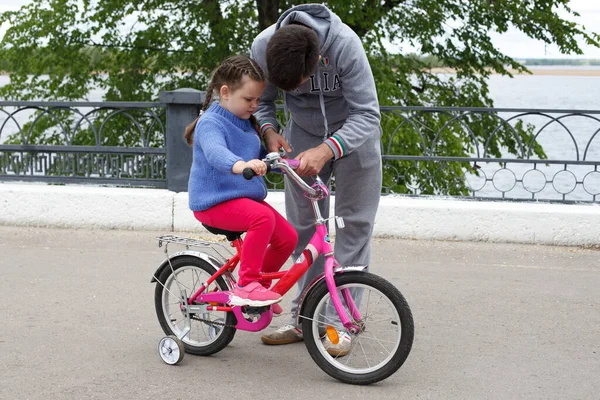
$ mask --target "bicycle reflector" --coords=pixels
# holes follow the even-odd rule
[[[329,324],[326,328],[326,333],[329,340],[332,344],[337,345],[339,342],[339,335],[336,329],[330,325]]]

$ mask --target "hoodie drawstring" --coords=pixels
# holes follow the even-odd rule
[[[286,129],[284,129],[284,137],[289,143],[290,139],[288,134],[287,134],[289,125],[291,120],[291,115],[288,108],[287,103],[287,94],[284,90],[283,95],[284,111],[285,125]]]
[[[324,119],[324,126],[325,130],[324,139],[326,139],[329,137],[328,124],[328,123],[325,110],[324,98],[321,81],[321,75],[319,72],[318,67],[316,72],[317,78],[319,89],[320,105],[322,114]]]

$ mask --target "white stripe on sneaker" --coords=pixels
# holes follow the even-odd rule
[[[265,301],[245,299],[234,295],[230,295],[229,301],[228,303],[233,306],[250,306],[257,307],[268,306],[280,302],[282,298],[271,300],[263,300]]]

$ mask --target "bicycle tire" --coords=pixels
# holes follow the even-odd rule
[[[178,325],[183,321],[183,313],[179,314],[176,308],[174,296],[179,296],[178,285],[174,279],[179,279],[179,284],[186,284],[187,296],[191,296],[202,282],[206,281],[215,271],[213,267],[204,260],[191,256],[180,256],[171,261],[172,267],[165,268],[158,278],[155,290],[155,306],[157,317],[162,328],[166,335],[173,335],[177,337],[181,330]],[[190,321],[197,330],[192,329],[182,341],[186,352],[191,354],[205,356],[219,352],[227,346],[233,339],[236,331],[234,327],[237,321],[233,312],[211,312],[211,316],[204,318],[213,321],[217,320],[221,323],[229,326],[216,325],[196,320]],[[184,273],[186,269],[199,275],[202,270],[206,277],[202,279],[192,277],[192,285],[176,276]],[[228,290],[223,277],[218,277],[213,284],[217,290]],[[207,340],[198,339],[202,334]],[[170,293],[171,286],[176,293]],[[172,307],[173,312],[166,315]],[[213,316],[218,315],[222,317],[217,319]],[[181,317],[180,322],[174,322]]]
[[[333,324],[332,320],[322,308],[327,306],[330,296],[325,280],[316,285],[307,296],[306,303],[301,312],[302,328],[306,347],[313,360],[325,373],[342,382],[359,385],[367,385],[386,379],[397,371],[405,362],[411,350],[414,336],[414,325],[411,311],[404,297],[396,287],[381,277],[367,272],[347,272],[334,276],[339,294],[343,288],[361,290],[359,309],[371,300],[371,291],[369,291],[369,299],[365,299],[366,289],[371,290],[382,299],[392,316],[389,326],[385,319],[381,321],[374,319],[375,308],[365,311],[361,309],[362,319],[354,322],[363,324],[364,330],[355,335],[351,335],[351,348],[348,354],[333,356],[328,353],[323,344],[324,336],[324,325]],[[388,342],[372,336],[379,333],[370,331],[373,324],[389,330],[391,335],[397,335],[394,331],[399,329],[399,338],[389,341],[391,350],[384,349]],[[365,351],[368,347],[373,348],[385,357],[378,365],[370,366]],[[360,349],[355,358],[357,363],[362,362],[360,352],[364,354],[368,367],[355,368],[348,365],[356,349]],[[388,351],[387,355],[381,348]]]

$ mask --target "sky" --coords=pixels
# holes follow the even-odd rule
[[[534,40],[529,38],[515,29],[511,29],[507,32],[502,34],[495,33],[491,33],[492,41],[499,49],[503,53],[513,58],[591,58],[600,59],[600,49],[589,46],[581,41],[580,45],[585,53],[581,56],[567,55],[562,55],[556,46],[545,46],[543,42]],[[600,33],[600,1],[596,0],[571,0],[570,4],[571,8],[582,15],[574,21],[585,26],[588,31],[595,29]],[[22,6],[31,2],[31,0],[0,0],[0,12],[11,10],[17,10]],[[4,34],[6,27],[0,27],[0,38]]]
[[[503,53],[514,58],[591,58],[600,59],[600,49],[587,45],[582,41],[580,41],[580,46],[584,52],[583,56],[567,55],[561,54],[557,46],[546,46],[543,42],[531,39],[515,29],[513,29],[501,35],[497,33],[492,33],[491,36],[494,43],[500,50]],[[573,20],[584,26],[588,32],[593,31],[600,34],[600,1],[596,0],[571,0],[570,6],[573,10],[578,12],[581,16]]]

